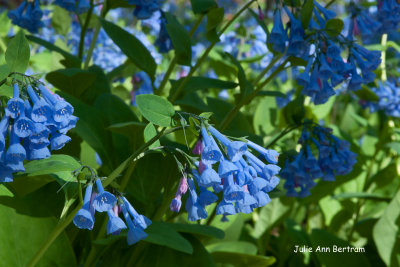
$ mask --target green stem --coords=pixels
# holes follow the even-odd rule
[[[242,100],[239,104],[234,106],[230,111],[224,118],[220,124],[219,128],[222,132],[228,126],[238,113],[243,106],[250,102],[253,98],[257,96],[258,94],[263,88],[266,85],[278,74],[283,70],[285,65],[288,61],[288,59],[286,59],[267,79],[263,82],[248,96]]]
[[[279,56],[274,58],[268,65],[257,77],[253,82],[253,84],[254,86],[258,84],[259,82],[265,75],[274,65],[278,60],[282,58],[283,54]]]
[[[84,46],[84,42],[86,34],[90,21],[93,12],[94,6],[94,0],[91,0],[90,3],[90,7],[86,16],[86,18],[83,26],[82,27],[80,37],[78,57],[82,60],[83,56]]]
[[[193,75],[196,70],[197,70],[207,57],[210,52],[215,45],[216,45],[218,41],[214,41],[208,47],[201,56],[196,63],[190,70],[188,74],[173,94],[170,99],[171,102],[174,102],[180,94],[186,84]],[[229,27],[249,6],[257,0],[251,0],[240,9],[233,17],[230,21],[228,21],[218,34],[218,36],[217,40],[220,39],[219,38]]]
[[[87,56],[85,60],[84,66],[84,70],[88,69],[93,52],[96,45],[97,39],[101,28],[101,24],[99,20],[98,19],[94,34],[89,48]],[[108,11],[107,4],[106,6],[107,1],[104,1],[104,3],[100,16],[100,18],[104,18],[106,15]]]
[[[47,250],[53,243],[57,238],[65,229],[72,221],[78,211],[81,207],[83,203],[80,203],[77,208],[72,211],[69,216],[56,227],[34,256],[29,262],[27,266],[31,267],[35,266]]]
[[[386,62],[386,51],[387,39],[388,35],[387,34],[383,34],[382,37],[381,44],[383,48],[381,58],[382,58],[381,63],[381,71],[382,69],[381,79],[382,81],[386,81],[387,79]]]

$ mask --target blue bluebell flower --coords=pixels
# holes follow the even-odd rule
[[[134,16],[135,16],[140,20],[146,19],[150,18],[152,14],[161,8],[160,5],[159,0],[128,0],[129,4],[137,5],[136,6],[134,12]]]
[[[9,11],[8,16],[11,20],[13,24],[26,29],[32,33],[37,33],[39,29],[43,27],[44,23],[41,20],[43,13],[41,9],[40,10],[40,5],[39,0],[30,1],[24,0],[16,10]]]
[[[52,119],[53,113],[53,112],[50,106],[43,98],[39,98],[37,94],[34,91],[31,85],[28,85],[27,90],[28,93],[33,103],[33,109],[32,107],[31,117],[33,121],[38,122],[45,122]]]
[[[191,221],[196,221],[200,219],[206,219],[208,215],[206,211],[203,206],[199,203],[199,199],[196,190],[194,182],[191,178],[187,180],[188,184],[189,192],[190,193],[185,205],[185,208],[188,213],[188,219]]]
[[[228,155],[231,161],[234,162],[239,161],[242,156],[247,150],[247,146],[245,142],[237,141],[231,141],[213,127],[211,125],[208,130],[226,147]]]
[[[26,156],[26,152],[24,148],[20,143],[20,139],[16,134],[14,128],[12,127],[10,131],[9,139],[10,145],[7,151],[6,156],[6,160],[7,166],[10,166],[10,164],[18,164],[25,160]]]
[[[90,7],[90,1],[88,0],[55,0],[54,4],[58,5],[63,8],[71,12],[84,13],[88,11]]]
[[[19,96],[19,87],[17,83],[16,82],[13,86],[13,98],[10,99],[7,103],[7,107],[5,108],[5,112],[6,116],[8,116],[14,119],[18,118],[22,111],[24,111],[24,102]]]
[[[63,99],[57,95],[51,92],[42,85],[39,85],[40,92],[41,92],[48,102],[52,104],[54,115],[53,117],[54,121],[61,123],[69,123],[70,116],[73,114],[74,110],[72,106],[67,102]]]
[[[287,160],[284,168],[279,175],[286,180],[284,186],[287,190],[287,196],[294,196],[305,197],[311,195],[310,190],[316,185],[315,181],[318,177],[326,181],[334,181],[336,175],[344,175],[350,173],[356,161],[356,154],[350,151],[350,147],[349,143],[334,136],[329,129],[316,125],[303,128],[302,137],[298,140],[302,147],[300,151],[292,161]],[[318,151],[318,160],[316,157],[315,150]],[[316,148],[313,152],[312,146]],[[296,190],[297,187],[301,190]]]
[[[95,219],[94,218],[94,209],[92,205],[91,200],[93,184],[89,183],[86,188],[82,208],[78,211],[73,220],[73,222],[78,228],[92,230],[94,226]]]
[[[8,182],[12,182],[13,180],[12,174],[12,170],[1,162],[0,163],[0,183]]]
[[[202,160],[205,164],[213,164],[218,162],[222,156],[222,154],[220,150],[216,144],[212,141],[212,136],[209,135],[207,131],[203,126],[201,129],[202,138],[204,143],[201,156]]]
[[[107,228],[107,234],[111,234],[116,235],[120,234],[120,231],[127,228],[127,227],[121,218],[120,218],[117,213],[116,215],[113,209],[108,209],[110,210],[107,210],[108,217]]]
[[[377,87],[370,89],[378,96],[379,100],[375,102],[370,101],[363,103],[363,107],[369,107],[370,112],[375,112],[381,110],[385,112],[388,116],[396,117],[400,117],[400,90],[399,88],[400,80],[394,81],[396,80],[388,80],[384,82],[379,82]]]
[[[128,201],[125,197],[122,197],[123,203],[129,213],[133,218],[134,224],[143,229],[146,229],[152,222],[146,216],[142,215],[139,214]]]
[[[267,43],[272,45],[273,50],[277,52],[283,53],[285,50],[286,42],[288,39],[287,33],[285,30],[282,21],[280,8],[275,10],[274,18],[274,22],[273,27],[269,36],[268,39]]]
[[[125,205],[123,203],[122,207],[122,211],[125,218],[125,220],[128,226],[127,241],[128,245],[130,245],[134,244],[147,237],[147,235],[144,231],[144,229],[134,224],[131,218]]]
[[[106,212],[111,209],[115,206],[117,201],[116,197],[112,194],[104,190],[100,179],[96,179],[96,183],[98,192],[98,194],[94,200],[94,205],[95,209],[99,212]]]
[[[155,46],[157,46],[160,53],[166,53],[173,49],[172,42],[170,37],[168,33],[165,25],[167,22],[164,16],[161,16],[160,21],[160,28],[158,36],[155,43]]]

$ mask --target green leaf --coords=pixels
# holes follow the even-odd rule
[[[256,255],[252,255],[240,253],[226,252],[215,252],[211,254],[211,255],[216,263],[225,266],[225,265],[230,266],[244,266],[249,267],[268,266],[272,265],[277,260],[273,257],[262,256]]]
[[[193,224],[173,223],[167,223],[168,225],[169,226],[179,232],[187,233],[196,234],[212,237],[214,237],[220,239],[224,238],[225,232],[215,227],[205,225]]]
[[[217,7],[217,3],[213,0],[189,0],[191,1],[192,9],[195,14],[205,13],[207,12],[212,8],[213,8]]]
[[[241,241],[227,241],[225,242],[219,242],[208,245],[206,248],[210,253],[219,252],[225,252],[240,253],[252,255],[256,255],[257,253],[257,247],[253,244],[249,242]]]
[[[120,27],[112,23],[100,18],[101,24],[107,34],[113,41],[121,50],[136,66],[144,71],[149,75],[152,80],[154,80],[155,72],[157,66],[151,54],[143,44],[134,36]]]
[[[1,65],[0,68],[0,81],[6,78],[7,78],[8,74],[9,76],[10,70],[7,64],[3,64],[5,65]]]
[[[71,17],[68,11],[65,9],[59,6],[55,5],[53,10],[52,21],[51,19],[51,24],[58,34],[64,35],[68,34],[70,28],[71,22]]]
[[[192,57],[191,43],[191,39],[188,33],[184,27],[175,17],[175,16],[168,12],[166,12],[165,15],[167,22],[165,26],[170,37],[174,48],[177,63],[183,65],[190,66]]]
[[[400,189],[396,195],[387,207],[384,212],[382,216],[375,225],[373,229],[373,238],[380,256],[387,266],[399,266],[398,258],[396,260],[396,255],[400,250],[399,220],[400,216]]]
[[[9,68],[11,72],[18,72],[25,73],[29,63],[30,55],[30,50],[28,42],[23,32],[21,31],[15,35],[13,39],[9,42],[7,50],[5,54],[5,59]]]
[[[168,100],[159,96],[148,94],[143,94],[136,97],[136,102],[139,109],[142,115],[150,122],[156,125],[167,127],[172,125],[173,120],[172,119],[175,113],[173,106]]]
[[[207,39],[211,42],[218,42],[219,38],[217,32],[217,28],[221,23],[223,21],[224,13],[224,9],[222,8],[215,8],[208,12],[207,15],[206,34]]]
[[[70,68],[68,69],[62,69],[51,72],[46,75],[46,79],[51,83],[57,88],[75,97],[80,98],[86,89],[90,87],[95,81],[97,76],[96,74],[86,70],[82,70],[77,68]]]
[[[175,230],[166,223],[158,222],[154,222],[145,230],[148,235],[144,240],[144,241],[155,244],[164,246],[189,254],[193,254],[193,249],[189,241],[184,238]]]
[[[7,13],[9,12],[2,12],[0,15],[0,25],[3,25],[0,28],[0,36],[6,36],[9,31],[11,23],[11,20],[8,18]]]
[[[385,146],[392,149],[398,154],[400,155],[400,142],[391,142],[385,145]]]
[[[352,247],[347,241],[343,240],[332,234],[324,230],[317,229],[313,229],[310,238],[313,250],[313,254],[317,257],[321,265],[329,267],[344,265],[342,264],[345,262],[347,266],[355,266],[366,267],[371,266],[369,263],[367,258],[364,253],[354,252],[338,252],[334,252],[334,248],[343,248]],[[325,248],[329,248],[330,252],[325,253],[317,250],[319,246],[320,249]]]
[[[146,127],[146,124],[144,123],[133,121],[131,122],[126,122],[113,124],[106,129],[110,130],[110,131],[125,135],[126,136],[132,136],[133,133],[141,131]]]
[[[231,55],[227,53],[224,54],[228,56],[228,57],[236,66],[238,70],[237,77],[238,77],[241,94],[241,99],[243,99],[245,98],[254,91],[254,88],[252,84],[247,80],[244,70],[241,65],[237,60],[236,58],[235,58]]]
[[[66,67],[69,68],[79,68],[81,64],[81,62],[79,58],[75,56],[55,45],[47,41],[32,35],[27,35],[26,38],[31,41],[36,43],[50,50],[58,53],[62,55],[65,59],[60,62]]]
[[[325,25],[325,29],[328,35],[334,37],[338,36],[341,32],[344,26],[344,24],[342,20],[340,19],[334,18],[328,20]]]
[[[68,171],[72,172],[72,171],[77,169],[82,165],[72,157],[67,155],[63,155],[59,154],[60,155],[52,155],[50,158],[46,159],[31,161],[24,165],[25,169],[24,175],[31,176],[36,176],[57,173],[63,171]]]
[[[314,1],[312,0],[306,0],[305,3],[302,8],[300,14],[301,22],[304,29],[307,29],[311,18],[314,6]]]
[[[283,205],[279,199],[273,199],[269,204],[263,207],[259,211],[259,216],[258,220],[256,220],[253,231],[251,233],[252,236],[257,239],[261,237],[265,232],[269,231],[274,225],[282,220],[288,213],[291,207]]]
[[[157,135],[157,132],[153,124],[151,123],[150,123],[145,127],[144,132],[144,141],[147,142],[151,140],[151,139]],[[159,140],[158,140],[152,144],[149,148],[151,148],[160,147],[161,145]]]
[[[367,87],[366,86],[362,86],[362,89],[353,92],[360,98],[360,99],[370,101],[378,101],[379,99],[379,97]]]
[[[29,261],[35,254],[46,240],[57,225],[57,220],[49,215],[49,208],[55,208],[48,205],[53,203],[43,194],[44,198],[39,199],[23,198],[19,198],[13,195],[4,185],[0,185],[0,198],[3,200],[8,199],[13,203],[14,207],[8,207],[4,205],[0,205],[0,233],[1,237],[0,242],[0,254],[2,266],[13,266],[18,267],[27,266]],[[76,262],[73,250],[66,234],[62,232],[51,246],[46,251],[46,252],[36,266],[76,266]],[[42,212],[42,207],[46,208]],[[47,197],[50,193],[51,192],[47,192]],[[38,201],[42,201],[41,205]]]

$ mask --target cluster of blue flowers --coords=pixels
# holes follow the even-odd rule
[[[120,234],[121,230],[128,228],[127,237],[127,241],[130,246],[147,237],[147,234],[143,231],[153,222],[143,215],[138,214],[134,208],[125,197],[121,196],[116,197],[109,192],[104,190],[100,179],[96,178],[95,182],[97,187],[97,193],[93,191],[93,185],[90,181],[86,187],[84,199],[82,208],[78,211],[73,220],[73,222],[78,228],[92,230],[95,222],[95,211],[102,212],[107,212],[108,216],[107,230],[107,234],[118,235]],[[119,216],[121,210],[126,223],[126,225],[124,222]]]
[[[128,0],[129,5],[130,4],[135,5],[134,13],[133,13],[135,17],[140,20],[147,19],[151,17],[153,13],[159,10],[160,10],[160,0]]]
[[[306,60],[307,64],[304,71],[296,79],[297,83],[303,87],[302,94],[310,96],[315,104],[324,104],[331,96],[335,95],[334,87],[347,80],[349,90],[360,90],[363,83],[369,83],[373,81],[375,77],[374,70],[380,65],[380,52],[376,51],[370,51],[353,42],[351,36],[347,37],[340,35],[333,37],[324,30],[327,21],[336,17],[334,12],[326,9],[314,1],[313,15],[308,26],[307,31],[302,26],[300,18],[296,18],[285,5],[284,8],[290,19],[290,27],[284,28],[281,17],[281,11],[276,9],[274,19],[274,26],[268,39],[268,43],[276,51],[282,53],[286,51],[286,54],[302,58]],[[349,56],[345,61],[341,55],[342,47],[347,47]],[[361,70],[362,76],[359,74],[358,69]],[[290,28],[289,35],[287,33]]]
[[[39,29],[43,27],[44,25],[41,19],[43,15],[40,5],[39,0],[29,1],[31,0],[24,0],[17,9],[8,12],[8,17],[11,19],[12,23],[22,28],[26,29],[32,33],[37,33]]]
[[[171,211],[179,212],[182,202],[182,196],[189,190],[189,195],[186,201],[185,207],[188,214],[188,219],[194,221],[208,217],[205,207],[220,200],[216,194],[222,191],[222,200],[217,204],[216,211],[216,215],[223,215],[222,220],[227,220],[226,216],[238,213],[250,213],[256,208],[264,206],[271,201],[267,193],[274,189],[279,182],[279,178],[275,176],[279,173],[280,167],[276,165],[279,154],[275,151],[266,149],[248,140],[247,142],[239,141],[232,141],[211,126],[207,129],[203,126],[201,129],[201,136],[192,153],[200,155],[201,160],[196,163],[198,169],[193,168],[191,172],[188,176],[190,178],[183,177],[180,182],[175,198],[171,201]],[[254,155],[249,151],[248,147],[259,153],[258,157]],[[260,158],[265,159],[269,164],[264,163]]]
[[[367,44],[379,43],[381,38],[382,34],[387,33],[391,38],[391,35],[397,35],[397,31],[400,20],[400,4],[395,0],[378,0],[376,7],[367,9],[355,4],[350,5],[351,19],[351,23],[352,25],[350,33],[357,36],[361,35],[363,42]]]
[[[379,99],[377,102],[367,101],[362,101],[361,104],[364,107],[368,107],[371,112],[375,112],[379,110],[383,110],[388,116],[400,117],[400,90],[399,86],[400,78],[397,82],[391,81],[379,82],[379,86],[371,90],[377,95]]]
[[[24,160],[37,160],[50,157],[50,151],[48,148],[49,144],[52,150],[59,150],[72,139],[65,134],[71,129],[75,127],[78,118],[73,115],[74,108],[67,102],[56,94],[53,93],[39,83],[36,90],[30,84],[23,88],[25,92],[20,94],[19,86],[17,82],[13,86],[13,97],[8,101],[0,123],[0,182],[13,182],[12,174],[16,172],[21,172],[25,171],[23,163]],[[28,96],[24,101],[20,96],[21,95]],[[8,133],[8,149],[6,145],[7,132]]]
[[[90,8],[90,1],[88,0],[55,0],[54,4],[58,5],[63,8],[71,12],[83,13],[87,12]]]
[[[285,180],[284,186],[287,190],[287,196],[300,197],[305,197],[310,195],[310,189],[316,186],[315,179],[320,178],[325,181],[335,181],[335,175],[345,175],[352,171],[353,166],[356,162],[356,154],[349,150],[350,144],[346,141],[340,139],[331,134],[331,128],[325,128],[318,125],[314,126],[306,126],[303,130],[299,142],[302,146],[301,150],[293,160],[286,160],[285,165],[279,176]],[[318,160],[316,155],[318,151]],[[296,190],[297,187],[301,190]]]

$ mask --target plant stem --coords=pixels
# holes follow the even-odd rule
[[[96,45],[97,39],[101,28],[101,24],[99,20],[98,19],[97,23],[92,40],[89,48],[87,56],[84,63],[84,70],[88,69],[93,52]],[[104,18],[106,15],[108,11],[107,4],[106,6],[107,1],[104,1],[104,3],[103,7],[101,11],[100,18]]]
[[[86,16],[86,18],[84,24],[81,29],[80,40],[79,45],[78,56],[82,61],[84,49],[84,43],[86,34],[90,21],[93,12],[94,6],[94,0],[91,0],[90,3],[90,7]]]
[[[170,76],[173,70],[176,65],[176,56],[174,56],[174,57],[171,61],[169,66],[157,91],[156,90],[157,95],[161,95],[162,92],[169,79]],[[201,15],[197,20],[193,27],[192,28],[189,33],[189,36],[192,37],[195,32],[198,28],[202,21],[204,17],[204,14],[201,14]]]
[[[220,124],[219,128],[222,132],[228,126],[235,117],[242,107],[248,103],[255,97],[258,95],[258,94],[263,88],[266,85],[278,74],[283,70],[285,65],[288,61],[288,59],[286,59],[286,60],[282,62],[276,70],[263,82],[248,96],[242,100],[239,104],[235,105],[224,118]]]
[[[273,58],[266,68],[259,74],[253,82],[253,85],[256,86],[259,82],[265,75],[274,65],[278,60],[282,58],[283,54],[277,57]]]
[[[383,47],[383,49],[381,53],[381,71],[382,69],[381,79],[382,81],[386,81],[387,80],[386,63],[386,54],[387,36],[388,38],[387,34],[383,34],[382,37],[381,44]]]
[[[184,79],[176,90],[173,94],[170,99],[171,102],[174,102],[177,98],[183,89],[186,84],[193,75],[194,73],[204,61],[205,60],[212,49],[217,43],[218,41],[213,41],[208,47],[201,56],[196,63],[190,70],[188,74]],[[240,9],[233,17],[230,21],[228,21],[218,34],[218,36],[217,40],[220,39],[219,38],[229,27],[249,6],[257,0],[251,0]]]
[[[78,211],[82,206],[82,203],[80,203],[77,208],[74,209],[67,218],[58,225],[53,231],[37,252],[34,257],[30,260],[27,266],[31,267],[35,266],[47,250],[53,243],[57,238],[65,229],[72,221]]]

